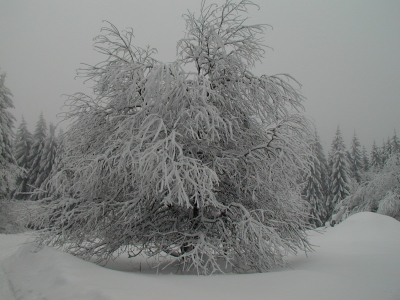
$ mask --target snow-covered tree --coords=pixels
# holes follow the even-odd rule
[[[192,269],[200,273],[212,273],[219,270],[221,260],[236,271],[246,269],[262,271],[276,265],[284,265],[284,255],[309,248],[306,232],[308,221],[308,205],[301,197],[300,179],[312,162],[312,153],[307,143],[310,131],[307,119],[297,111],[302,109],[302,96],[287,82],[288,76],[257,76],[250,71],[265,53],[260,40],[264,25],[245,25],[246,18],[241,16],[253,2],[245,0],[235,3],[229,0],[220,6],[202,3],[200,15],[189,13],[185,15],[187,31],[183,39],[178,42],[178,60],[167,64],[153,59],[154,49],[132,46],[132,30],[121,32],[112,25],[103,29],[104,35],[97,36],[95,48],[106,57],[100,64],[81,70],[80,74],[93,81],[94,98],[83,94],[71,95],[69,117],[75,121],[64,135],[63,168],[50,179],[50,196],[42,200],[43,210],[35,224],[44,229],[40,241],[52,245],[63,246],[65,250],[85,258],[95,256],[100,259],[108,259],[123,250],[133,256],[143,251],[149,256],[168,255],[183,263],[183,270]]]
[[[340,129],[338,127],[334,138],[331,146],[330,159],[330,189],[331,195],[329,208],[331,213],[332,213],[336,205],[342,200],[348,196],[349,192],[349,182],[348,169],[345,145],[342,136]]]
[[[350,151],[350,176],[356,180],[358,184],[359,183],[361,182],[361,173],[363,166],[362,157],[362,153],[360,148],[361,146],[359,141],[355,132],[354,133],[351,144]]]
[[[17,130],[15,141],[15,158],[17,162],[18,166],[19,166],[27,170],[28,170],[30,166],[29,159],[29,153],[33,142],[33,138],[27,127],[27,124],[23,116],[20,124]]]
[[[10,108],[14,108],[11,97],[12,95],[9,89],[5,85],[5,74],[0,74],[0,199],[9,195],[9,194],[14,188],[17,170],[16,163],[13,153],[13,140],[14,136],[13,129],[15,119],[9,110]]]
[[[327,213],[325,205],[326,203],[326,196],[324,190],[323,174],[324,172],[326,177],[326,167],[323,160],[324,156],[320,160],[319,156],[322,156],[320,152],[322,148],[317,133],[315,133],[315,138],[311,141],[311,145],[314,156],[313,162],[310,166],[310,169],[306,176],[305,183],[306,183],[305,187],[303,191],[303,196],[306,201],[310,204],[310,223],[316,225],[314,226],[319,227],[324,224],[327,217]]]
[[[362,155],[362,169],[364,172],[368,172],[370,164],[366,148],[364,147],[366,146],[363,146]]]
[[[384,166],[390,155],[390,144],[388,150],[387,145],[383,139],[381,149],[380,147],[379,152],[381,167],[383,167]]]
[[[345,199],[341,204],[349,208],[352,213],[363,211],[369,211],[376,212],[394,217],[400,221],[400,154],[393,154],[387,161],[384,167],[374,173],[372,179],[359,187],[359,188],[356,192]]]
[[[320,167],[321,180],[322,192],[324,196],[325,202],[328,198],[329,192],[329,181],[328,164],[321,141],[319,136],[316,132],[315,135],[315,151]],[[324,204],[326,208],[326,201]]]
[[[5,79],[6,75],[4,73],[0,75],[0,161],[3,165],[7,163],[15,163],[15,160],[12,149],[13,143],[12,143],[14,135],[13,130],[15,118],[14,117],[9,110],[9,109],[14,107],[11,97],[12,95],[9,89],[5,85]]]
[[[387,141],[385,146],[387,159],[394,153],[392,147],[392,145],[391,138],[388,137]]]
[[[398,137],[397,136],[396,131],[394,131],[394,134],[391,140],[391,145],[392,153],[395,154],[400,153],[400,141]]]
[[[14,144],[16,161],[19,167],[23,168],[24,171],[18,176],[16,184],[17,185],[17,189],[14,194],[17,198],[17,195],[24,195],[27,191],[27,187],[26,185],[28,180],[27,175],[29,172],[30,166],[31,164],[29,159],[29,155],[31,147],[32,147],[33,139],[32,135],[27,128],[27,124],[23,116],[21,122],[18,128]]]
[[[31,198],[36,199],[39,197],[43,196],[45,189],[45,183],[47,183],[47,180],[50,175],[53,165],[55,162],[57,147],[57,139],[55,135],[55,126],[50,122],[49,129],[49,133],[46,138],[43,150],[39,167],[38,177],[36,179],[35,186],[41,188],[33,194]]]
[[[379,151],[379,149],[376,144],[375,139],[373,142],[370,158],[370,167],[376,170],[378,170],[380,167],[381,169],[381,159]]]
[[[62,139],[62,137],[64,134],[64,130],[61,128],[60,127],[59,133],[57,137],[58,139]]]
[[[40,161],[41,163],[44,148],[47,134],[47,127],[42,112],[36,125],[35,131],[33,135],[33,143],[29,155],[30,167],[29,171],[27,175],[27,179],[28,191],[32,192],[36,187],[36,181],[40,176],[41,169],[40,168]]]
[[[64,153],[65,155],[64,133],[63,129],[60,129],[59,134],[55,137],[55,131],[56,127],[50,122],[49,129],[49,135],[47,136],[43,152],[41,164],[40,163],[41,170],[40,174],[44,173],[39,178],[36,183],[37,188],[35,190],[31,195],[30,198],[34,200],[42,199],[47,197],[51,194],[49,190],[51,188],[50,181],[53,175],[61,171],[65,166],[64,162],[65,160]]]
[[[387,192],[385,196],[379,203],[377,213],[379,213],[385,215],[390,216],[400,221],[400,196],[398,188],[396,192],[390,191]]]

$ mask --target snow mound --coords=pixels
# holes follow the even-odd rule
[[[288,260],[292,267],[284,269],[278,268],[264,274],[198,276],[160,275],[144,273],[128,268],[129,260],[125,257],[113,265],[125,271],[112,270],[101,267],[48,247],[38,248],[32,243],[21,244],[22,235],[0,235],[2,265],[11,288],[17,299],[45,299],[49,300],[78,299],[165,299],[233,299],[322,299],[326,300],[349,299],[400,299],[400,223],[392,218],[374,213],[358,213],[332,228],[328,228],[322,233],[310,232],[310,240],[315,246],[315,252],[289,257]],[[11,299],[5,297],[6,293],[0,292],[0,299]]]
[[[385,216],[380,214],[369,212],[361,212],[353,215],[334,227],[329,237],[331,238],[340,238],[341,240],[362,241],[383,241],[390,240],[394,238],[400,240],[400,222],[391,217]]]
[[[103,295],[102,289],[94,288],[84,280],[80,280],[82,277],[95,279],[99,272],[104,273],[106,270],[94,264],[80,260],[70,255],[48,247],[40,249],[36,247],[33,243],[22,244],[17,251],[8,259],[3,262],[3,267],[7,276],[10,280],[11,286],[17,299],[89,299],[110,299]],[[112,278],[114,274],[107,274]]]

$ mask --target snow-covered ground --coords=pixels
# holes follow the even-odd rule
[[[151,273],[144,259],[133,259],[121,258],[111,263],[105,268],[48,247],[37,249],[34,244],[25,242],[30,238],[28,233],[20,234],[0,235],[0,258],[1,262],[0,277],[0,299],[58,299],[94,299],[98,300],[107,299],[192,299],[308,299],[328,300],[349,299],[400,299],[400,223],[393,218],[373,213],[357,213],[333,228],[327,228],[323,234],[310,232],[310,240],[315,246],[315,252],[287,258],[292,268],[277,268],[264,274],[237,274],[202,276],[167,274],[170,270],[164,270],[162,274]]]

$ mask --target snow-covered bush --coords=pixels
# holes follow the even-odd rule
[[[384,167],[374,173],[370,172],[371,179],[363,184],[352,194],[347,197],[338,207],[342,205],[348,206],[351,212],[368,211],[377,212],[394,217],[398,216],[400,213],[399,199],[400,183],[400,154],[393,154],[387,161]]]
[[[306,234],[308,215],[307,203],[301,199],[299,182],[312,161],[312,153],[306,141],[310,133],[308,120],[298,112],[302,110],[302,95],[286,81],[290,75],[272,76],[257,76],[249,71],[265,52],[260,40],[264,25],[244,25],[246,18],[241,16],[253,2],[244,0],[236,4],[229,0],[222,6],[202,4],[199,16],[189,13],[184,16],[187,29],[185,37],[178,42],[178,60],[168,64],[157,61],[152,57],[156,50],[149,48],[143,49],[132,45],[132,30],[121,32],[112,25],[101,30],[106,33],[96,38],[95,49],[107,57],[103,62],[79,71],[93,82],[94,97],[78,93],[70,97],[68,118],[74,119],[74,123],[64,135],[62,159],[47,186],[49,197],[41,200],[43,211],[36,221],[36,226],[42,228],[41,242],[57,246],[86,259],[94,256],[101,260],[109,259],[121,252],[127,252],[133,256],[143,252],[150,256],[169,255],[182,264],[184,270],[193,270],[202,275],[220,271],[221,260],[235,271],[251,270],[262,271],[276,265],[285,265],[284,255],[310,249]]]
[[[389,191],[383,200],[379,202],[379,204],[377,212],[381,214],[390,216],[400,221],[400,198],[399,194]]]

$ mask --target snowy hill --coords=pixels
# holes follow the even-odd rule
[[[310,232],[310,240],[315,246],[315,252],[287,258],[292,268],[277,268],[268,273],[239,275],[235,274],[206,276],[184,276],[173,274],[151,274],[144,261],[122,258],[109,264],[107,268],[83,261],[68,254],[46,247],[39,250],[31,243],[23,243],[29,238],[28,234],[0,235],[0,255],[2,271],[0,271],[0,299],[97,299],[222,299],[377,299],[400,299],[400,223],[392,218],[374,213],[357,213],[333,228],[328,228],[322,233]],[[162,271],[168,273],[171,269]]]

